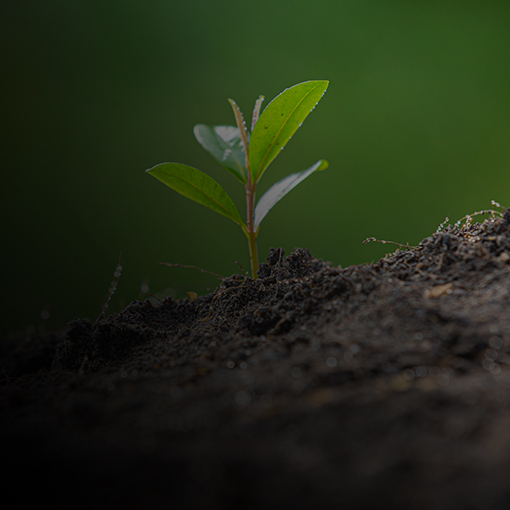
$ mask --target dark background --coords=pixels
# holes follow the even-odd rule
[[[247,242],[239,227],[225,218],[174,193],[143,171],[162,161],[181,161],[206,171],[226,188],[244,213],[243,192],[237,181],[197,144],[192,133],[194,124],[235,124],[227,97],[234,98],[250,119],[254,100],[263,93],[268,101],[285,88],[309,79],[330,79],[328,92],[262,179],[261,192],[288,173],[305,169],[322,157],[330,161],[330,168],[309,178],[273,209],[261,226],[258,255],[263,262],[271,247],[307,247],[313,255],[343,266],[376,260],[390,250],[387,245],[361,243],[369,236],[412,244],[431,234],[448,214],[453,221],[473,211],[490,208],[492,199],[510,207],[510,4],[506,1],[444,1],[415,2],[390,0],[240,1],[133,2],[84,0],[2,2],[0,21],[2,72],[1,106],[3,183],[1,187],[1,271],[3,298],[0,332],[61,328],[72,317],[98,317],[121,251],[123,271],[109,311],[117,311],[134,299],[146,298],[148,293],[184,297],[187,291],[203,293],[217,285],[218,279],[196,271],[160,266],[160,261],[197,265],[225,276],[240,271],[233,258],[249,269]]]

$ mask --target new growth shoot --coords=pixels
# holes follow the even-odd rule
[[[213,179],[202,171],[181,163],[162,163],[146,171],[177,192],[227,217],[239,225],[248,239],[252,277],[257,278],[258,263],[257,240],[261,222],[273,206],[302,181],[316,171],[323,170],[329,166],[326,160],[320,160],[306,170],[289,175],[275,184],[256,203],[256,188],[262,176],[269,165],[281,151],[322,97],[328,87],[329,81],[307,81],[286,89],[271,101],[260,115],[260,111],[264,97],[260,96],[255,102],[250,129],[248,130],[241,110],[233,100],[229,99],[237,126],[208,126],[201,124],[195,126],[194,133],[197,141],[235,177],[245,187],[246,197],[246,221],[244,221],[236,205],[224,189]]]

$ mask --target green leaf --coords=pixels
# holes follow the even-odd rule
[[[249,159],[253,181],[258,182],[267,167],[279,153],[297,130],[308,115],[318,103],[329,85],[329,81],[308,81],[296,85],[285,90],[271,101],[262,113],[251,135]]]
[[[229,218],[236,223],[244,227],[245,225],[235,204],[225,190],[212,178],[203,172],[190,166],[178,163],[164,163],[147,170],[147,172],[171,188],[184,196],[201,204]]]
[[[310,175],[316,171],[325,170],[329,165],[326,160],[320,160],[315,164],[304,171],[292,174],[281,180],[268,189],[258,202],[255,209],[255,215],[254,226],[256,230],[271,208],[295,187]]]
[[[239,128],[231,126],[217,126],[211,127],[203,124],[199,124],[194,127],[194,134],[197,140],[202,146],[206,150],[236,177],[243,184],[247,182],[247,172],[245,164],[245,155]]]

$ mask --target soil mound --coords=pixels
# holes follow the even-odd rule
[[[99,503],[127,508],[321,508],[510,509],[510,211],[481,223],[449,226],[422,241],[417,247],[397,250],[376,263],[340,268],[315,258],[302,248],[285,257],[282,249],[272,249],[256,280],[237,275],[225,279],[213,293],[195,299],[133,302],[121,312],[100,320],[74,319],[64,335],[55,334],[29,339],[12,337],[2,342],[0,365],[4,373],[0,397],[5,464],[13,477],[38,486],[38,497],[79,508]],[[21,507],[30,494],[18,489],[9,491]]]

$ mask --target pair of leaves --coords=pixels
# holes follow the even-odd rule
[[[246,227],[237,207],[225,190],[212,178],[203,172],[190,166],[178,163],[166,163],[155,166],[147,172],[171,188],[177,191],[184,196],[201,204],[229,218],[242,227]],[[304,171],[289,175],[268,189],[258,202],[255,211],[254,228],[258,229],[260,223],[274,205],[297,185],[314,172],[326,169],[329,164],[324,160],[320,160],[315,164]]]
[[[309,81],[294,86],[284,91],[271,101],[257,120],[258,113],[263,97],[258,98],[255,108],[251,136],[245,128],[244,122],[238,122],[245,130],[242,134],[239,127],[225,126],[208,127],[202,124],[195,126],[194,131],[195,136],[201,145],[241,182],[246,185],[248,181],[247,161],[251,169],[252,183],[257,184],[270,163],[274,160],[324,94],[328,86],[329,81]],[[246,224],[242,219],[238,209],[226,191],[213,179],[206,174],[192,167],[178,163],[163,163],[146,171],[154,177],[181,194],[229,218],[246,229]],[[271,187],[260,200],[256,207],[254,225],[256,229],[272,207],[291,190],[315,171],[327,168],[327,162],[321,160],[307,170],[286,177]],[[246,158],[245,145],[249,140],[249,158]],[[237,107],[231,100],[235,113]]]

